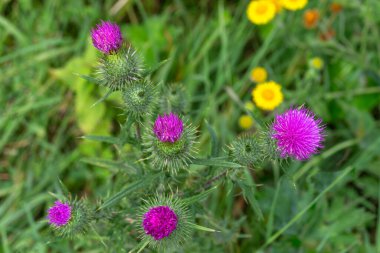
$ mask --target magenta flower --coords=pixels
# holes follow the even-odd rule
[[[60,201],[56,201],[54,205],[48,210],[48,217],[49,223],[54,225],[58,227],[66,225],[69,221],[71,217],[71,208],[69,204],[61,203]]]
[[[150,210],[144,214],[143,221],[143,226],[145,233],[152,236],[156,240],[160,240],[171,235],[172,232],[177,229],[178,220],[177,216],[173,210],[167,206],[159,206],[148,209]]]
[[[183,130],[183,124],[182,120],[175,114],[171,113],[169,114],[165,114],[162,116],[158,116],[154,124],[153,130],[157,138],[162,142],[172,142],[172,143],[176,141],[181,137]]]
[[[93,45],[99,50],[106,54],[110,54],[111,52],[116,51],[121,47],[123,40],[122,35],[120,29],[118,25],[107,21],[106,22],[102,21],[101,24],[96,25],[96,28],[92,29],[91,34]]]
[[[292,157],[298,160],[305,160],[309,158],[314,154],[318,152],[318,149],[322,147],[322,143],[324,139],[324,128],[321,119],[316,119],[314,114],[305,108],[297,109],[292,108],[280,115],[276,115],[272,128],[273,133],[271,137],[277,140],[277,146],[280,153],[281,157]]]

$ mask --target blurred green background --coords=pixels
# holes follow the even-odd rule
[[[204,202],[207,214],[213,218],[208,223],[222,232],[211,235],[195,235],[183,252],[380,252],[380,223],[379,219],[380,175],[380,0],[337,0],[342,6],[341,12],[333,15],[329,9],[332,2],[327,0],[309,1],[306,9],[314,8],[320,11],[321,18],[317,29],[305,29],[303,22],[303,10],[295,12],[283,11],[268,25],[258,27],[247,21],[246,10],[249,1],[184,0],[166,1],[151,0],[87,1],[0,0],[0,252],[112,252],[102,246],[97,237],[92,235],[73,241],[52,239],[45,217],[47,208],[55,199],[48,192],[59,192],[59,178],[72,193],[95,201],[104,196],[115,172],[114,167],[104,162],[117,158],[117,152],[109,145],[79,138],[84,135],[118,135],[123,120],[122,101],[117,93],[94,107],[90,106],[105,94],[106,90],[79,78],[75,73],[90,74],[95,69],[98,53],[91,44],[89,32],[101,19],[120,23],[124,37],[140,51],[148,68],[156,66],[163,60],[169,59],[154,75],[154,80],[165,83],[180,82],[185,87],[189,103],[188,113],[195,124],[200,125],[200,154],[207,157],[210,147],[210,136],[204,121],[208,121],[215,130],[223,150],[236,136],[245,133],[238,125],[238,118],[246,113],[241,104],[251,100],[251,91],[254,86],[249,77],[252,67],[263,66],[269,71],[270,78],[281,84],[285,97],[284,102],[275,112],[265,113],[256,108],[253,112],[255,116],[269,123],[276,112],[283,112],[288,106],[305,104],[327,123],[327,138],[321,154],[306,162],[287,162],[280,168],[270,164],[254,172],[255,186],[247,184],[246,190],[252,192],[247,204],[239,191],[227,182]],[[319,71],[311,70],[310,58],[318,56],[324,60],[324,68]],[[259,204],[263,220],[252,209],[252,203]],[[334,30],[331,39],[321,39],[321,34]],[[97,163],[88,157],[102,158]]]

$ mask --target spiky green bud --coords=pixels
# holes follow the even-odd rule
[[[100,84],[114,91],[118,90],[122,90],[133,83],[139,81],[142,77],[142,70],[143,72],[142,64],[136,52],[132,47],[126,48],[124,46],[115,53],[113,54],[106,54],[101,58],[100,63],[98,67],[98,77]]]
[[[125,88],[123,91],[123,99],[126,106],[126,112],[131,115],[135,118],[138,119],[143,116],[150,115],[154,109],[157,103],[158,95],[156,86],[146,79],[133,83]]]
[[[264,157],[263,151],[259,141],[255,136],[243,136],[236,139],[231,143],[230,147],[231,155],[234,161],[244,166],[250,167],[259,165],[263,161]]]

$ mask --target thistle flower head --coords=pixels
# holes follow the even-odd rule
[[[148,128],[143,136],[145,150],[148,154],[148,159],[150,159],[154,168],[164,169],[168,169],[170,172],[175,174],[179,168],[187,167],[191,161],[196,150],[194,146],[196,135],[196,129],[190,125],[185,123],[176,115],[172,113],[168,115],[158,116],[157,121]]]
[[[156,248],[160,251],[163,249],[177,248],[186,241],[189,235],[190,229],[189,221],[190,217],[187,204],[183,201],[173,196],[162,196],[160,195],[145,201],[145,205],[140,208],[137,219],[141,221],[141,222],[137,224],[141,239],[147,241],[151,247]]]
[[[153,207],[149,209],[149,211],[144,214],[143,225],[144,230],[147,235],[151,235],[155,240],[160,240],[171,235],[173,231],[177,228],[178,218],[174,211],[170,207],[166,206],[156,206],[158,207]]]
[[[169,142],[173,143],[178,140],[181,136],[183,131],[183,124],[182,120],[175,114],[171,113],[169,114],[165,114],[162,116],[159,115],[156,120],[154,124],[153,130],[157,138],[162,142]]]
[[[96,26],[96,28],[92,29],[91,34],[93,45],[99,50],[106,54],[110,54],[110,53],[118,51],[118,50],[121,46],[123,42],[122,34],[118,25],[110,22],[108,21],[102,21],[101,23]]]
[[[48,219],[49,223],[57,227],[60,227],[66,225],[69,221],[71,217],[71,208],[69,204],[63,203],[59,201],[56,201],[54,205],[48,210]]]
[[[322,147],[322,143],[324,139],[324,128],[321,119],[316,119],[313,113],[305,108],[295,109],[292,108],[284,113],[276,116],[272,128],[272,136],[277,142],[277,147],[281,157],[292,157],[298,160],[305,160],[309,158],[318,151],[318,149]]]
[[[69,200],[68,203],[63,203],[59,201],[56,201],[53,207],[49,208],[48,213],[48,219],[50,224],[52,224],[55,231],[59,236],[64,237],[72,237],[78,234],[82,234],[87,231],[90,223],[93,219],[93,212],[83,201],[73,200]]]

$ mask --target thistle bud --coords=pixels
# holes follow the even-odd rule
[[[124,88],[138,81],[142,78],[142,70],[143,72],[142,64],[135,50],[131,47],[127,48],[121,47],[116,53],[112,54],[107,54],[102,57],[100,61],[98,68],[98,79],[101,85],[107,87],[113,91],[126,89]]]
[[[170,172],[175,174],[180,167],[188,166],[195,151],[194,147],[196,130],[191,126],[183,123],[183,121],[174,113],[158,116],[153,126],[147,130],[144,139],[144,145],[147,151],[150,155],[148,158],[152,160],[152,165],[161,169],[168,169]]]
[[[255,136],[242,136],[233,141],[230,146],[231,156],[235,162],[248,167],[256,166],[262,163],[264,156],[262,148],[260,144]]]
[[[56,201],[54,205],[49,208],[47,217],[48,221],[58,235],[62,237],[72,237],[78,234],[82,234],[86,232],[90,223],[93,219],[93,211],[88,208],[83,201],[73,200],[66,203]]]
[[[123,99],[126,106],[126,111],[135,118],[138,119],[146,115],[150,115],[154,109],[157,102],[158,96],[156,86],[151,83],[149,80],[144,80],[140,82],[133,83],[125,88],[123,92]]]

